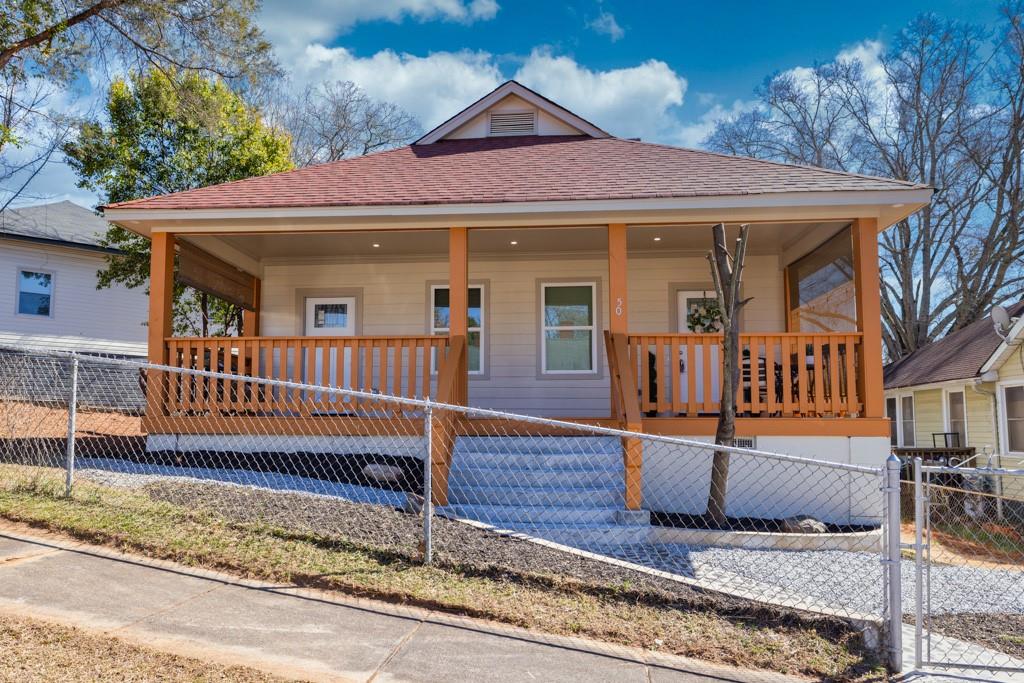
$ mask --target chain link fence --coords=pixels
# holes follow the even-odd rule
[[[913,496],[913,511],[904,511],[905,531],[915,556],[916,611],[906,619],[916,627],[915,656],[918,666],[942,667],[946,669],[1024,672],[1024,497],[1006,496],[1024,484],[1024,471],[987,467],[975,468],[925,464],[918,457],[913,464],[914,480],[908,487]]]
[[[31,486],[88,487],[91,495],[124,495],[128,499],[204,511],[229,522],[256,522],[296,533],[344,541],[429,562],[488,571],[524,572],[618,585],[649,579],[670,592],[676,588],[784,609],[831,615],[877,631],[902,596],[901,573],[913,575],[913,560],[899,560],[898,527],[886,527],[887,509],[898,510],[898,471],[774,453],[367,392],[93,357],[7,351],[0,353],[0,486],[8,489]],[[725,491],[711,490],[715,460],[728,469]],[[711,496],[725,500],[725,518],[708,515]],[[898,669],[899,628],[887,640]]]

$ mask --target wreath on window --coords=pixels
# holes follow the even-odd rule
[[[716,332],[720,329],[723,318],[721,309],[717,299],[708,298],[703,300],[692,308],[687,316],[687,325],[690,330],[695,333],[709,333]]]

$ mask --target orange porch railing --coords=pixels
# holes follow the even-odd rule
[[[806,334],[802,333],[740,334],[740,377],[736,408],[739,415],[797,417],[852,417],[862,414],[862,383],[859,378],[857,358],[862,335],[857,333]],[[663,416],[691,416],[715,414],[719,411],[722,376],[722,336],[718,334],[632,334],[627,337],[628,361],[636,379],[640,409],[645,414]]]

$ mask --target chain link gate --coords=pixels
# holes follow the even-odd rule
[[[1024,470],[926,465],[917,457],[914,462],[914,542],[905,546],[914,549],[914,651],[916,668],[927,667],[949,670],[1003,672],[1009,680],[1024,680]]]

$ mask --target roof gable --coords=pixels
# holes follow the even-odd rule
[[[548,135],[577,135],[599,138],[611,137],[608,133],[565,108],[517,82],[512,80],[506,82],[432,130],[416,141],[414,145],[431,144],[442,140],[491,137],[489,123],[493,114],[535,113],[535,129],[529,134]]]

